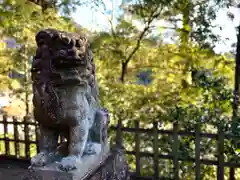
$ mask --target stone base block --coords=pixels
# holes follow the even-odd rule
[[[97,158],[92,156],[91,162],[89,158],[88,164],[85,164],[85,169],[81,169],[81,168],[71,172],[62,172],[54,169],[50,170],[36,169],[29,169],[18,167],[6,168],[0,167],[0,179],[23,180],[128,180],[129,178],[128,171],[128,167],[126,162],[125,157],[122,151],[117,149],[111,151],[107,154],[101,159],[97,159]]]

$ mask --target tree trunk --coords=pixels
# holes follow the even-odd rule
[[[181,44],[183,47],[187,44],[188,44],[190,36],[191,28],[190,16],[191,12],[191,0],[187,0],[189,1],[186,1],[182,8],[182,28],[180,37],[181,39]]]
[[[191,23],[190,19],[191,11],[191,4],[192,4],[191,0],[186,0],[182,6],[181,8],[182,14],[182,28],[180,34],[180,45],[181,51],[185,53],[187,56],[187,46],[189,42],[191,30]],[[193,69],[188,67],[192,67],[192,62],[189,62],[189,61],[184,65],[183,76],[184,78],[188,72],[189,72],[189,69]],[[182,87],[185,88],[189,85],[183,77],[182,82]]]
[[[235,79],[234,96],[233,107],[232,122],[233,120],[232,125],[235,126],[231,128],[234,129],[236,128],[234,127],[239,125],[239,122],[235,122],[238,116],[238,112],[239,98],[239,93],[240,75],[240,26],[239,24],[238,30],[237,45],[236,56],[235,73]],[[229,177],[230,180],[235,180],[235,170],[234,168],[230,168],[230,172]]]
[[[122,64],[121,76],[120,79],[123,84],[125,80],[125,75],[127,72],[127,67],[128,63],[124,62]]]

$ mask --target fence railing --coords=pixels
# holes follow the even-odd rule
[[[15,157],[19,159],[30,159],[33,155],[37,153],[38,149],[37,144],[38,135],[37,130],[37,123],[32,119],[28,117],[24,117],[23,119],[19,119],[15,117],[9,117],[5,115],[3,115],[0,121],[0,153],[1,155],[5,155],[11,157]]]
[[[117,132],[116,137],[118,146],[124,146],[123,132],[124,133],[134,134],[134,139],[135,145],[134,150],[131,151],[127,150],[125,151],[127,155],[134,155],[136,160],[135,163],[135,177],[142,177],[141,170],[142,164],[140,164],[141,158],[145,157],[149,157],[153,159],[153,176],[148,179],[160,179],[159,172],[160,172],[159,165],[159,159],[167,160],[171,160],[173,165],[173,179],[178,180],[180,172],[179,161],[186,162],[195,163],[195,179],[198,180],[202,179],[201,174],[201,165],[213,166],[217,166],[217,180],[224,180],[224,172],[225,168],[240,168],[240,161],[235,161],[229,162],[224,161],[224,152],[225,154],[224,145],[224,141],[233,140],[240,140],[240,136],[225,134],[222,130],[222,128],[218,128],[217,133],[202,133],[200,129],[200,124],[195,124],[195,131],[193,132],[179,130],[179,127],[177,123],[173,123],[173,128],[170,130],[165,130],[159,129],[158,122],[153,122],[153,127],[148,129],[144,128],[140,128],[140,122],[135,120],[133,128],[122,126],[122,121],[118,121],[117,127],[112,126],[111,129]],[[201,138],[206,138],[213,139],[217,141],[217,147],[212,147],[217,149],[217,160],[201,158]],[[179,146],[180,142],[179,138],[184,136],[187,137],[193,137],[195,142],[195,157],[184,157],[179,155]],[[172,144],[171,149],[172,151],[168,154],[162,154],[159,150],[159,135],[167,135],[172,137]],[[140,136],[142,133],[146,134],[150,140],[152,135],[152,152],[145,152],[141,151],[140,144]]]
[[[125,154],[135,156],[134,169],[134,173],[133,177],[137,179],[143,179],[141,168],[143,165],[140,160],[145,157],[153,159],[153,176],[149,177],[149,179],[161,179],[159,163],[160,160],[171,160],[173,165],[172,179],[176,180],[180,179],[180,162],[189,162],[195,165],[195,179],[198,180],[202,179],[201,169],[201,165],[213,166],[217,166],[217,180],[224,180],[224,173],[226,168],[240,168],[240,161],[225,161],[225,142],[231,140],[240,140],[240,136],[236,136],[224,133],[220,127],[216,133],[201,133],[200,123],[195,125],[195,130],[190,132],[179,130],[178,124],[174,122],[172,130],[163,130],[159,128],[159,122],[154,122],[152,128],[141,128],[139,120],[134,122],[134,127],[123,127],[122,121],[118,121],[117,126],[111,126],[110,129],[116,136],[114,142],[119,146],[124,146],[128,145],[123,143],[124,139],[123,133],[129,133],[134,137],[131,141],[133,148],[132,150],[125,149]],[[38,137],[37,128],[37,123],[32,120],[31,118],[25,117],[21,120],[16,118],[11,118],[4,116],[0,121],[0,155],[21,159],[29,159],[38,152],[38,148],[36,144]],[[202,146],[201,142],[201,138],[206,138],[215,140],[217,142],[216,150],[216,160],[201,157],[201,150]],[[181,142],[180,137],[192,137],[194,140],[194,157],[184,156],[180,156],[179,149]],[[166,135],[171,137],[171,151],[168,153],[162,153],[160,147],[166,145],[160,144],[159,135]],[[151,152],[147,152],[142,150],[140,143],[143,134],[145,134],[152,142]]]

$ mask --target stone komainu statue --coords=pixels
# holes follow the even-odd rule
[[[93,145],[97,143],[102,145],[101,149],[106,145],[108,116],[107,110],[101,109],[99,103],[98,94],[98,90],[95,73],[95,66],[93,60],[93,55],[89,47],[87,40],[84,36],[77,34],[64,32],[51,29],[46,29],[37,33],[36,37],[37,47],[36,54],[33,61],[31,72],[32,72],[33,88],[34,117],[39,123],[39,128],[40,132],[39,139],[39,147],[40,151],[31,161],[32,166],[44,166],[55,161],[58,154],[65,155],[60,161],[59,166],[62,170],[70,170],[75,169],[83,154],[96,153]],[[67,142],[58,146],[58,138],[60,134],[67,139]]]

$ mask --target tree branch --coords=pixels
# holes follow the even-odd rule
[[[112,9],[111,18],[107,18],[108,21],[111,27],[111,33],[113,36],[117,36],[116,35],[113,23],[114,13],[113,9],[114,11],[114,3],[112,0]],[[98,6],[98,9],[105,17],[106,15],[101,9],[98,2],[94,1],[92,2],[94,3],[97,8]],[[104,5],[105,5],[103,1],[101,1]]]
[[[56,8],[56,1],[54,0],[50,1],[46,0],[27,0],[32,3],[33,3],[42,7],[42,11],[43,13],[46,9],[51,8]]]
[[[163,8],[162,6],[158,12],[159,7],[156,7],[156,9],[152,11],[147,21],[146,22],[145,26],[143,30],[140,34],[137,40],[137,42],[131,53],[129,55],[123,62],[122,60],[122,70],[120,79],[122,83],[124,83],[124,79],[126,74],[127,68],[127,66],[130,61],[140,47],[142,39],[143,39],[147,32],[150,28],[151,27],[151,23],[157,18],[159,17],[162,11],[162,7]]]

